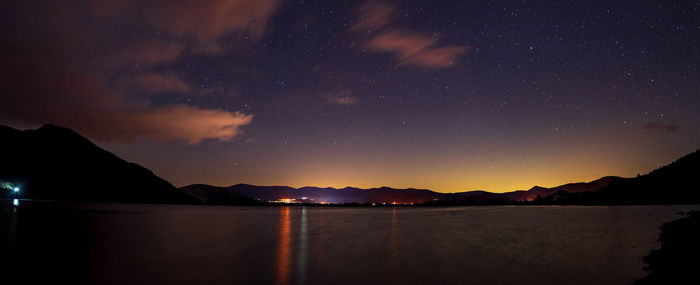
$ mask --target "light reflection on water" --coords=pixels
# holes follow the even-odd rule
[[[289,276],[290,266],[291,250],[290,246],[291,242],[290,217],[290,211],[289,207],[285,206],[280,208],[280,216],[279,237],[278,250],[277,273],[277,284],[282,285],[289,284]]]
[[[391,262],[390,260],[391,283],[394,284],[397,282],[399,267],[398,249],[397,240],[397,229],[398,227],[396,221],[396,217],[397,213],[396,208],[393,208],[392,213],[391,233],[390,250]]]
[[[298,271],[297,284],[306,284],[306,277],[307,255],[307,216],[306,218],[307,212],[306,207],[303,207],[301,213],[301,223],[298,246],[299,250],[298,258],[297,262],[298,266]]]
[[[18,266],[47,271],[61,280],[85,284],[171,284],[175,283],[228,284],[500,284],[627,284],[644,275],[642,259],[656,244],[660,224],[677,218],[677,212],[700,208],[696,206],[558,207],[350,208],[298,207],[238,207],[91,204],[71,205],[60,211],[53,208],[34,213],[25,211],[32,204],[23,202],[16,212],[2,210],[5,252],[21,252],[27,256]],[[69,273],[49,272],[55,263],[71,269]],[[39,276],[27,274],[27,279]]]

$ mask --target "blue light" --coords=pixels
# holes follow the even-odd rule
[[[20,188],[18,187],[14,187],[13,190],[15,192],[19,192],[20,190]]]
[[[19,206],[19,199],[13,199],[13,205],[15,206]]]

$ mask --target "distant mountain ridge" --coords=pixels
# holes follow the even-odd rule
[[[327,203],[387,203],[397,202],[410,203],[421,203],[433,200],[438,197],[442,197],[441,193],[437,193],[426,189],[395,189],[387,187],[364,189],[349,187],[339,189],[333,188],[305,187],[295,188],[284,186],[257,186],[245,184],[237,184],[227,188],[252,198],[267,201],[277,200],[283,198],[291,198],[300,200],[306,197],[306,200]]]
[[[364,189],[352,187],[338,188],[305,187],[297,188],[286,186],[260,186],[245,184],[238,184],[226,187],[220,187],[201,184],[191,185],[180,188],[182,190],[211,203],[226,203],[224,188],[232,193],[237,193],[259,201],[274,201],[282,199],[295,199],[299,201],[314,203],[357,203],[361,204],[376,203],[426,203],[446,201],[472,202],[477,203],[523,201],[532,201],[539,195],[543,197],[553,194],[560,190],[572,192],[594,191],[606,186],[608,182],[616,178],[609,176],[589,182],[571,183],[551,188],[535,186],[529,190],[523,190],[501,193],[495,193],[483,191],[473,191],[453,193],[441,193],[426,189],[398,189],[387,187]],[[212,193],[207,193],[206,188],[212,189]],[[217,197],[221,197],[222,201],[217,201]],[[198,194],[193,193],[196,188]]]
[[[185,204],[198,203],[200,202],[182,192],[165,180],[155,175],[149,170],[134,163],[128,162],[105,150],[68,128],[47,124],[35,130],[18,130],[5,126],[0,127],[0,181],[21,185],[21,191],[14,193],[1,192],[0,196],[21,198],[59,200],[143,203],[170,203]]]

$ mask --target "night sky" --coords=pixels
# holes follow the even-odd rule
[[[240,183],[297,186],[429,188],[443,193],[481,189],[497,192],[591,180],[607,175],[631,176],[646,173],[700,147],[700,1],[678,1],[281,1],[275,0],[183,1],[27,1],[5,3],[0,13],[2,44],[0,48],[0,123],[19,128],[34,128],[48,122],[72,128],[123,158],[143,165],[177,186],[200,183],[224,186]]]

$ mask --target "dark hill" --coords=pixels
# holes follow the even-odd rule
[[[618,204],[655,204],[686,203],[691,204],[700,203],[700,149],[681,158],[670,164],[657,169],[647,174],[633,178],[618,178],[611,180],[608,186],[603,188],[598,191],[596,199],[605,203]]]
[[[565,191],[569,193],[579,193],[589,191],[591,192],[596,191],[608,185],[612,181],[616,179],[622,179],[614,176],[606,176],[590,182],[584,182],[570,183],[550,188],[536,186],[526,191],[523,190],[503,193],[504,196],[504,200],[513,201],[533,201],[538,195],[543,198],[559,191]]]
[[[592,191],[596,191],[608,185],[611,181],[615,179],[619,179],[621,177],[611,176],[607,176],[590,182],[571,183],[551,188],[549,188],[555,192],[561,190],[563,190],[571,193],[580,192]]]
[[[70,129],[48,124],[38,129],[21,131],[5,126],[0,126],[0,180],[21,185],[22,190],[16,194],[11,194],[6,190],[2,190],[2,196],[15,195],[23,198],[61,200],[115,202],[150,203],[200,203],[197,200],[180,191],[168,182],[156,176],[149,170],[136,164],[125,161],[111,153],[100,148],[88,140]]]
[[[482,204],[492,204],[520,202],[534,201],[538,196],[542,198],[546,197],[561,191],[565,191],[569,193],[579,193],[589,191],[596,191],[603,187],[607,186],[609,182],[619,177],[608,176],[589,182],[582,182],[566,184],[550,188],[535,186],[528,190],[519,190],[510,192],[498,193],[494,193],[483,191],[475,191],[463,192],[451,194],[447,194],[446,199],[438,200],[437,204],[463,204],[467,205]]]
[[[214,205],[250,205],[261,204],[257,201],[228,188],[213,186],[202,184],[194,184],[186,186],[180,188],[180,190],[200,200],[205,204]]]

